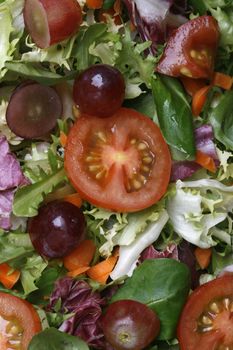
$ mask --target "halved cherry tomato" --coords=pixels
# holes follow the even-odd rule
[[[35,334],[41,331],[41,323],[38,314],[30,303],[24,300],[12,295],[6,293],[0,292],[0,349],[3,350],[19,349],[23,350],[27,350],[29,345],[30,341]]]
[[[170,176],[171,164],[171,159],[168,147],[157,125],[147,117],[131,109],[124,108],[120,108],[114,115],[108,118],[99,118],[83,114],[76,122],[72,128],[68,136],[65,151],[65,168],[70,181],[84,199],[95,205],[105,208],[121,212],[131,212],[141,210],[157,202],[163,195],[166,191]]]
[[[219,40],[219,31],[217,22],[212,16],[201,16],[185,23],[172,33],[168,41],[163,54],[157,66],[157,72],[176,77],[179,76],[186,76],[192,78],[204,78],[211,79],[213,73],[215,56]]]
[[[233,349],[233,319],[232,315],[233,305],[233,274],[229,275],[225,275],[203,285],[197,288],[190,296],[183,310],[179,321],[178,330],[178,338],[181,350],[195,350],[199,349],[204,350],[208,350]]]

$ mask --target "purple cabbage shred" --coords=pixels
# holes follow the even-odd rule
[[[196,128],[194,132],[195,139],[196,149],[208,155],[214,159],[216,166],[218,166],[219,162],[214,141],[214,135],[212,125],[206,124],[200,127]],[[183,180],[191,176],[198,170],[202,167],[193,161],[176,161],[178,162],[173,162],[170,181],[173,182],[177,181],[178,179]]]
[[[0,227],[6,230],[10,229],[11,223],[10,216],[11,216],[14,194],[14,193],[18,186],[24,185],[28,183],[21,170],[20,165],[16,157],[10,151],[9,145],[7,140],[4,135],[0,135]]]
[[[56,282],[54,290],[50,298],[48,309],[55,312],[56,305],[60,300],[61,304],[61,307],[59,311],[64,314],[69,313],[73,313],[73,315],[62,323],[59,329],[62,331],[81,338],[90,345],[98,349],[110,349],[109,344],[107,346],[101,326],[102,307],[106,306],[106,301],[98,292],[94,292],[87,282],[82,280],[78,280],[68,277],[63,277]]]

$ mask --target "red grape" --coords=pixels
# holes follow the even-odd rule
[[[41,48],[46,48],[71,36],[78,30],[82,20],[82,10],[77,0],[25,0],[24,11],[24,19],[26,27],[37,46]]]
[[[121,106],[123,102],[125,94],[125,85],[123,76],[116,68],[103,64],[98,64],[90,67],[77,76],[75,80],[73,91],[74,102],[78,105],[81,112],[99,117],[108,117],[115,113]]]
[[[56,91],[50,87],[41,85],[37,83],[28,82],[21,85],[15,89],[10,99],[7,109],[6,116],[6,120],[9,127],[17,136],[28,139],[36,138],[43,136],[52,131],[52,130],[56,125],[57,119],[61,117],[62,111],[62,103]]]
[[[33,245],[36,251],[42,256],[49,258],[61,258],[68,254],[85,238],[85,231],[86,225],[84,215],[80,208],[68,202],[52,201],[40,208],[38,215],[30,219],[28,225],[28,230]]]
[[[102,319],[102,328],[107,341],[113,346],[115,350],[141,350],[148,346],[155,338],[158,334],[160,329],[160,322],[156,314],[144,304],[133,300],[121,300],[113,303],[107,308],[107,310]]]

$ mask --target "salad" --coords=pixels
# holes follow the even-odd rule
[[[233,193],[233,1],[228,0],[0,0],[0,282],[0,350],[84,350],[88,349],[117,350],[179,350],[228,350],[233,348],[232,322],[233,300],[233,255],[232,251]]]

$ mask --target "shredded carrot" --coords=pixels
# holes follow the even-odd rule
[[[20,271],[12,269],[7,263],[4,263],[0,264],[0,281],[4,286],[5,288],[10,289],[15,285],[18,280],[20,276]]]
[[[92,279],[102,284],[105,284],[116,263],[118,258],[119,257],[112,255],[114,256],[111,256],[105,260],[93,266],[87,271],[87,275]]]
[[[207,85],[206,80],[202,79],[197,79],[186,77],[181,77],[180,79],[183,85],[186,92],[191,96],[192,96],[199,90]]]
[[[62,130],[60,133],[60,142],[63,148],[64,147],[65,147],[67,140],[67,136]]]
[[[103,0],[86,0],[86,4],[89,9],[100,9],[103,5]]]
[[[212,248],[204,249],[197,247],[194,252],[196,259],[198,263],[201,268],[202,269],[203,269],[207,268],[210,262],[210,261],[212,254]]]
[[[76,270],[82,267],[86,267],[89,266],[94,256],[96,250],[96,246],[92,240],[84,240],[69,254],[63,258],[63,261],[64,265],[68,271],[71,271]]]
[[[211,85],[207,85],[198,90],[193,96],[192,103],[192,112],[194,116],[198,116],[201,112],[203,108],[207,98],[207,95],[211,87]]]
[[[76,277],[84,273],[91,268],[89,267],[91,266],[84,266],[80,267],[74,270],[68,272],[67,275],[68,276],[72,277]]]
[[[67,195],[62,199],[65,201],[71,203],[80,208],[82,205],[82,200],[79,194],[78,193],[75,193]]]
[[[214,173],[215,171],[216,173],[216,166],[213,158],[208,155],[204,153],[199,150],[197,150],[196,155],[196,160],[195,158],[196,163],[197,163],[206,169]]]
[[[116,14],[121,14],[122,10],[122,4],[121,0],[115,0],[114,5],[113,7]]]
[[[215,72],[213,78],[212,83],[215,87],[216,86],[220,87],[226,90],[230,90],[232,86],[233,82],[233,77],[219,72]]]

